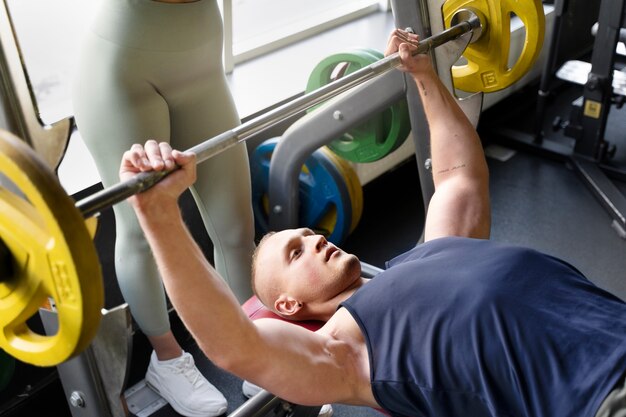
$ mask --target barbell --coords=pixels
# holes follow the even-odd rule
[[[85,220],[139,192],[145,191],[162,179],[168,173],[160,172],[141,173],[129,180],[105,189],[77,202],[67,195],[54,173],[33,150],[17,137],[7,132],[1,132],[0,140],[0,181],[8,180],[10,185],[0,188],[0,348],[21,361],[40,366],[55,366],[82,352],[97,332],[104,302],[103,282],[98,256]],[[508,87],[527,72],[540,52],[544,30],[543,8],[540,0],[519,2],[511,0],[448,0],[444,6],[446,29],[440,33],[421,40],[415,53],[427,53],[435,48],[471,32],[471,42],[465,50],[466,63],[461,65],[472,67],[455,75],[455,83],[468,90],[489,92]],[[400,58],[396,53],[365,67],[189,149],[196,154],[199,163],[286,119],[399,66]],[[508,67],[508,45],[498,43],[510,29],[506,24],[511,13],[520,17],[526,26],[527,38],[518,63]],[[52,335],[41,334],[32,329],[27,321],[50,299],[58,315],[58,331]]]

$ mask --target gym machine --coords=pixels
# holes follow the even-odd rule
[[[271,231],[297,227],[299,202],[298,189],[298,174],[307,157],[317,149],[354,127],[406,96],[408,100],[413,129],[413,135],[424,202],[428,205],[434,189],[428,170],[428,143],[422,139],[429,136],[428,128],[421,106],[419,95],[412,81],[407,82],[406,76],[398,72],[384,73],[362,87],[354,89],[297,121],[284,133],[272,156],[269,173],[269,221]],[[449,90],[453,89],[449,70],[461,55],[471,40],[471,36],[462,36],[448,42],[435,50],[440,53],[437,60],[437,67],[448,69],[448,71],[440,71],[440,76]],[[482,103],[482,95],[477,94],[464,99],[459,99],[459,103],[472,123],[477,125]],[[416,16],[416,9],[406,10],[413,7],[412,3],[399,1],[391,3],[394,16]],[[402,22],[415,26],[403,26],[422,28],[421,22],[414,20],[410,22]]]
[[[558,119],[553,123],[554,131],[562,129],[565,135],[575,140],[573,147],[551,139],[541,130],[557,47],[560,35],[559,30],[562,17],[567,7],[567,0],[555,0],[556,17],[549,54],[543,72],[537,100],[537,109],[534,131],[529,134],[506,128],[497,128],[492,131],[499,142],[515,147],[519,147],[570,163],[576,172],[612,218],[612,226],[621,238],[626,239],[626,197],[612,180],[626,181],[626,170],[610,161],[616,153],[616,145],[609,142],[605,136],[609,113],[612,106],[622,107],[626,94],[624,72],[615,70],[615,53],[618,42],[625,39],[626,11],[623,0],[601,0],[598,22],[594,27],[595,39],[590,63],[578,61],[567,61],[556,73],[556,78],[584,86],[582,96],[573,101],[569,120],[564,122]]]
[[[103,298],[102,279],[96,252],[85,220],[139,192],[144,191],[164,177],[162,173],[141,174],[129,181],[104,190],[76,203],[65,194],[49,166],[42,162],[35,152],[13,135],[0,136],[0,166],[4,175],[19,189],[19,195],[3,188],[0,201],[5,207],[1,240],[4,256],[0,263],[4,269],[0,281],[0,295],[9,302],[10,308],[1,310],[3,331],[0,337],[0,347],[20,360],[40,366],[58,366],[74,416],[124,415],[128,409],[119,387],[124,385],[130,338],[128,310],[123,306],[111,312],[102,312]],[[335,121],[317,146],[348,129],[395,98],[406,95],[411,109],[411,116],[424,199],[429,200],[434,186],[429,182],[427,145],[417,139],[429,136],[417,92],[398,72],[390,72],[400,63],[397,54],[390,56],[192,148],[199,163],[267,128],[310,107],[337,97],[333,102],[311,115],[309,119]],[[476,56],[481,56],[481,50],[506,49],[507,45],[499,45],[497,36],[480,36],[486,31],[497,31],[507,23],[489,19],[489,10],[482,10],[483,1],[436,0],[430,8],[425,0],[418,2],[393,1],[397,27],[413,27],[422,37],[418,53],[433,53],[440,76],[448,88],[453,91],[452,75],[449,69],[464,51],[471,52],[470,42],[475,42]],[[468,91],[495,91],[511,84],[527,71],[538,55],[543,37],[543,10],[538,0],[524,9],[511,11],[535,23],[525,25],[531,29],[523,57],[526,63],[511,71],[489,66],[490,56],[482,72],[467,77]],[[317,415],[316,408],[291,405],[262,392],[232,415],[265,415],[279,401],[279,415]],[[50,336],[38,335],[29,328],[25,320],[40,311],[39,306],[49,297],[54,300],[53,317],[43,319]],[[480,114],[481,94],[458,100],[471,120],[476,123]],[[28,231],[54,237],[54,248],[40,248]],[[43,256],[47,258],[45,270],[18,261],[25,256],[36,258]],[[299,130],[294,127],[292,137],[310,134],[312,121],[304,120]],[[104,359],[111,344],[119,345],[121,350]],[[116,363],[110,376],[104,371],[110,360]],[[298,145],[298,159],[311,150]],[[379,89],[388,90],[383,96],[371,94],[370,90],[380,93]],[[114,340],[103,338],[101,334],[114,335]],[[23,247],[24,241],[32,243],[33,248]],[[34,294],[34,285],[45,289]],[[291,209],[275,211],[290,214]],[[455,75],[455,86],[462,78]],[[363,101],[373,102],[361,108]]]
[[[38,106],[30,86],[30,81],[28,73],[22,64],[24,61],[9,10],[7,0],[3,0],[0,5],[0,87],[2,106],[6,111],[7,123],[10,129],[15,132],[37,151],[53,169],[57,168],[65,152],[72,131],[72,122],[68,116],[52,124],[44,124],[40,118]]]

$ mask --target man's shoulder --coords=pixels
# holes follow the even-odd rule
[[[486,240],[469,238],[454,236],[448,236],[446,237],[441,237],[420,243],[399,255],[386,262],[387,269],[406,262],[423,258],[428,257],[434,254],[440,254],[458,247],[480,241],[486,242]]]

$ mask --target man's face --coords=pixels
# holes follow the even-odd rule
[[[323,303],[335,297],[360,279],[360,264],[356,256],[344,252],[328,241],[321,235],[316,234],[308,228],[284,230],[271,236],[264,242],[257,255],[257,288],[264,294],[274,294],[269,297],[285,295],[293,298],[302,304]],[[276,300],[270,299],[263,299],[271,305]],[[266,292],[261,289],[272,288],[275,290]]]

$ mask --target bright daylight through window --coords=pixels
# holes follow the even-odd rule
[[[379,10],[380,0],[232,0],[232,54],[235,63],[260,55],[354,19]]]

